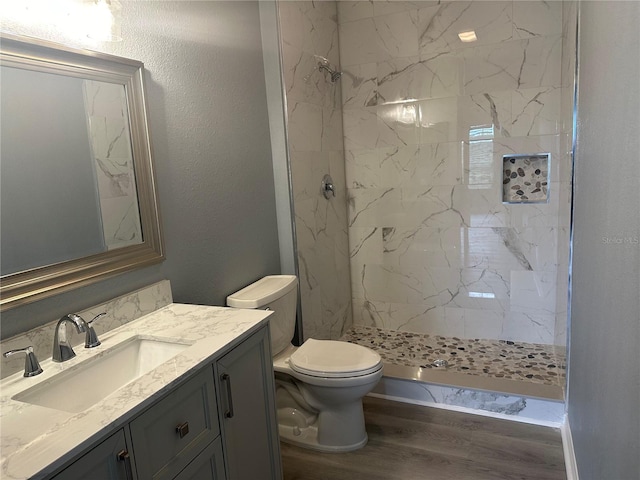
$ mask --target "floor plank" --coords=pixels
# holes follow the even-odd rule
[[[365,397],[364,406],[369,442],[364,448],[354,452],[339,454],[320,453],[281,443],[285,480],[418,480],[422,479],[457,480],[566,480],[560,432],[556,429],[401,403],[373,397]]]

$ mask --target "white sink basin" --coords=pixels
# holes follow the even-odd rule
[[[14,396],[14,400],[72,413],[82,412],[130,382],[145,374],[176,355],[189,346],[188,344],[138,337],[130,338],[92,358],[86,360],[54,376],[49,379]]]

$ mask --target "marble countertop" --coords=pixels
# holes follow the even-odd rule
[[[93,349],[75,347],[76,357],[63,363],[55,363],[48,359],[39,359],[44,372],[36,377],[24,378],[21,372],[4,379],[0,384],[0,478],[7,479],[44,478],[95,442],[123,425],[165,393],[180,381],[236,345],[244,338],[262,326],[271,312],[260,310],[248,310],[181,304],[171,304],[100,336],[102,345]],[[56,375],[92,357],[103,355],[105,351],[124,340],[137,336],[170,340],[190,345],[168,361],[128,384],[81,413],[70,413],[12,400],[15,395]]]

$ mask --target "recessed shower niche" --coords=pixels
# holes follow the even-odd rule
[[[549,196],[549,172],[550,154],[503,155],[503,180],[502,199],[503,203],[547,203]]]

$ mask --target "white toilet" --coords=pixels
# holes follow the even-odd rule
[[[270,318],[271,343],[276,383],[276,399],[280,437],[284,441],[308,448],[328,452],[344,452],[359,449],[367,443],[367,437],[362,406],[362,398],[373,389],[382,376],[382,363],[380,355],[365,347],[341,341],[308,339],[298,348],[291,344],[295,326],[297,291],[297,277],[292,275],[276,275],[265,277],[226,298],[228,306],[239,308],[261,308],[275,311]]]

